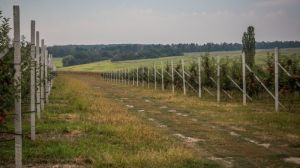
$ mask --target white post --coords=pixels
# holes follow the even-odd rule
[[[144,65],[142,68],[142,87],[144,87],[144,82],[145,74]]]
[[[201,57],[202,56],[198,57],[198,93],[200,95],[198,95],[200,99],[202,96],[202,87],[201,72]]]
[[[275,67],[274,65],[275,71],[275,111],[278,112],[279,110],[279,91],[278,93],[279,89],[279,80],[278,65],[278,55],[279,51],[278,53],[278,48],[275,48]]]
[[[147,81],[148,89],[150,86],[150,82],[149,84],[150,81],[149,80],[150,70],[149,72],[149,67],[147,67]]]
[[[47,46],[45,46],[45,61],[44,66],[45,64],[45,71],[44,69],[45,73],[44,79],[45,83],[45,103],[48,103],[49,99],[48,98],[48,53]]]
[[[124,84],[124,73],[123,69],[119,70],[121,71],[121,83]]]
[[[49,60],[49,54],[47,48],[46,50],[45,65],[45,84],[46,92],[45,96],[46,94],[46,98],[45,102],[48,103],[49,101],[49,87],[48,74]]]
[[[246,105],[246,98],[247,94],[246,93],[246,68],[245,64],[246,66],[245,58],[245,54],[243,51],[242,56],[242,70],[243,84],[243,105]]]
[[[219,57],[221,56],[217,56],[217,102],[220,102],[220,58]]]
[[[164,68],[162,60],[161,63],[161,86],[162,84],[161,88],[162,86],[162,91],[164,91]]]
[[[20,33],[20,13],[19,6],[13,6],[13,13],[14,33],[14,42],[13,40],[14,48],[14,67],[15,71],[14,78],[14,85],[17,89],[17,90],[14,102],[15,106],[15,116],[14,120],[15,130],[15,165],[17,168],[21,168],[22,166],[22,124],[21,103],[21,54]]]
[[[183,94],[186,95],[186,91],[185,78],[185,72],[184,61],[185,60],[181,59],[182,68],[182,72],[183,84]]]
[[[174,80],[174,64],[172,59],[171,62],[171,71],[172,85],[172,92],[174,95],[175,91]]]
[[[127,84],[130,85],[130,76],[129,67],[127,70],[127,81],[128,79]]]
[[[139,70],[137,66],[136,72],[137,74],[136,75],[137,81],[136,79],[137,83],[136,82],[138,88],[139,84],[139,71],[137,70]]]
[[[135,83],[135,76],[134,78],[135,74],[134,76],[134,70],[132,70],[132,75],[133,83],[132,83],[134,87]]]
[[[44,39],[42,39],[41,42],[41,52],[42,50],[41,57],[41,81],[40,79],[41,85],[41,111],[45,110],[44,109],[44,102],[45,98],[44,94],[45,90],[44,85],[44,67],[45,51],[45,46]]]
[[[120,70],[118,70],[118,83],[121,83],[121,75],[120,77],[121,73],[120,75]]]
[[[155,90],[157,89],[157,85],[156,76],[157,78],[156,73],[156,67],[154,63],[154,82]]]
[[[35,83],[35,21],[32,20],[31,23],[31,61],[30,78],[30,98],[31,98],[30,103],[31,119],[31,140],[35,140],[35,112],[36,110],[35,105],[35,90],[36,92]]]
[[[36,34],[36,85],[37,89],[36,96],[36,106],[37,116],[39,120],[40,118],[41,107],[40,105],[41,101],[40,97],[41,99],[40,80],[41,82],[40,77],[40,56],[39,39],[39,31],[37,31]]]

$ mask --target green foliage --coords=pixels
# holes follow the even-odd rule
[[[173,45],[149,44],[145,45],[141,44],[124,44],[114,45],[116,44],[108,45],[77,45],[55,46],[49,48],[49,52],[56,57],[64,57],[64,66],[68,66],[82,64],[99,61],[106,60],[118,61],[127,60],[131,60],[144,59],[164,57],[171,56],[176,56],[181,55],[188,52],[201,52],[224,51],[237,51],[242,49],[242,45],[237,43],[221,43],[219,44],[209,43],[201,45],[199,44],[192,43],[190,44],[171,44]],[[256,43],[256,49],[268,49],[276,47],[283,48],[291,48],[300,47],[300,41],[277,41],[273,42],[262,42]]]
[[[247,30],[248,31],[244,33],[242,40],[243,48],[243,52],[245,53],[246,63],[251,67],[253,67],[255,64],[255,49],[256,51],[255,42],[255,37],[254,28],[253,26],[249,26]]]
[[[13,102],[14,94],[13,79],[14,71],[12,67],[13,67],[13,51],[11,48],[6,55],[1,59],[0,60],[0,84],[1,82],[0,89],[0,118],[7,111],[11,109]],[[9,42],[10,41],[8,35],[10,29],[9,24],[9,19],[2,16],[2,12],[0,10],[0,53],[3,53],[7,48],[8,50]]]
[[[300,77],[295,74],[300,74],[300,57],[294,54],[290,55],[282,55],[279,60],[280,64],[289,72],[294,75],[291,77],[287,76],[284,71],[280,70],[280,84],[280,93],[284,96],[290,96],[292,92],[293,94],[297,92],[300,96],[300,89],[295,82],[298,81],[299,83]],[[220,75],[221,89],[231,92],[238,90],[236,87],[228,77],[232,78],[241,88],[242,84],[242,71],[241,58],[232,59],[228,55],[227,57],[220,59]],[[208,53],[202,56],[202,61],[201,65],[202,69],[201,73],[202,87],[212,88],[217,87],[213,81],[216,80],[216,75],[217,69],[216,58],[212,56]],[[274,90],[274,56],[269,54],[264,65],[255,66],[252,68],[255,73],[270,90]],[[186,62],[185,67],[185,72],[187,73],[185,76],[186,80],[190,85],[185,85],[189,91],[191,85],[196,91],[198,87],[198,63],[194,61],[191,62]],[[181,62],[175,62],[174,67],[174,85],[177,90],[182,90],[183,84],[182,77],[182,69]],[[248,83],[248,87],[254,88],[251,92],[251,96],[260,97],[266,94],[266,92],[259,82],[251,75],[253,81],[252,83]],[[166,89],[171,89],[172,82],[171,77],[171,66],[167,61],[164,65],[164,84]],[[142,71],[143,67],[142,66],[139,68],[140,78],[139,76],[140,83],[143,79],[146,84],[147,80],[147,68],[151,69],[150,70],[149,82],[154,85],[154,70],[152,67],[144,66],[145,74],[142,78]],[[130,80],[135,79],[136,81],[136,69],[129,71]],[[161,78],[159,74],[157,74],[157,87],[160,87],[161,83]],[[157,64],[156,68],[158,73],[161,73],[160,64]],[[249,80],[250,74],[248,71],[247,76]],[[251,90],[247,90],[248,95]]]

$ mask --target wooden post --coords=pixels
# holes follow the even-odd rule
[[[36,106],[37,116],[39,120],[41,116],[40,117],[41,108],[40,103],[41,105],[41,92],[40,88],[41,90],[40,83],[40,56],[39,39],[39,31],[37,31],[36,34],[36,88],[37,86],[36,93]]]
[[[22,124],[21,103],[21,54],[20,33],[20,13],[19,6],[13,6],[13,13],[14,33],[14,42],[13,40],[14,48],[14,67],[15,71],[14,78],[14,85],[17,89],[15,98],[14,102],[15,106],[15,116],[14,120],[15,130],[15,164],[16,168],[21,168],[22,166]]]
[[[164,91],[164,68],[162,60],[161,63],[161,86],[162,84],[161,88],[162,86],[162,91]]]
[[[217,56],[217,102],[220,102],[220,58],[219,57],[221,56]]]
[[[154,82],[155,90],[157,89],[157,85],[156,76],[157,78],[156,73],[156,67],[154,63]]]
[[[31,140],[35,140],[35,114],[36,110],[35,105],[36,102],[35,101],[36,96],[35,95],[36,88],[35,87],[35,51],[35,21],[31,20],[31,61],[30,78],[30,107],[31,115],[30,113],[31,129]]]
[[[41,79],[40,81],[41,85],[41,111],[45,110],[44,109],[44,105],[45,97],[44,92],[45,94],[44,81],[44,69],[45,65],[44,67],[45,51],[45,43],[43,38],[41,41],[41,52],[42,50],[41,57],[41,77],[40,75]]]
[[[202,96],[202,87],[201,72],[201,67],[202,63],[201,65],[202,59],[201,61],[201,57],[202,56],[198,57],[198,95],[200,99]]]
[[[171,71],[172,85],[172,92],[174,95],[175,91],[174,80],[174,64],[172,59],[171,62]]]
[[[279,80],[278,65],[278,57],[279,51],[278,53],[278,48],[275,48],[275,67],[274,65],[275,71],[275,111],[278,112],[279,110],[279,91],[278,93],[279,89]]]
[[[185,60],[181,59],[182,68],[182,72],[183,84],[183,94],[186,95],[186,91],[185,78],[185,72],[184,61]]]
[[[246,65],[245,58],[245,54],[243,51],[242,56],[242,70],[243,84],[243,105],[246,105],[246,97],[247,95],[246,92],[247,94],[246,89]]]

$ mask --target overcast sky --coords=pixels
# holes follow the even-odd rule
[[[12,17],[12,6],[19,3],[21,11],[21,24],[22,32],[29,40],[30,24],[30,20],[34,19],[42,37],[46,39],[48,45],[81,44],[141,43],[189,43],[194,42],[202,44],[208,42],[241,42],[241,37],[248,25],[253,25],[256,29],[256,41],[292,40],[300,40],[300,0],[0,0],[0,10],[3,11],[5,16]]]

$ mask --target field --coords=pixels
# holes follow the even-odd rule
[[[24,131],[23,154],[25,167],[51,167],[57,165],[68,167],[154,167],[168,167],[172,168],[189,167],[220,167],[216,162],[200,157],[197,153],[185,146],[173,137],[152,125],[150,121],[144,120],[130,111],[115,98],[107,96],[107,93],[100,91],[107,85],[98,79],[86,76],[70,75],[59,74],[55,80],[55,84],[50,98],[50,102],[45,110],[42,114],[42,120],[37,121],[37,141],[34,142],[26,138],[30,131],[29,125],[29,115],[24,115]],[[13,167],[14,159],[14,141],[2,141],[0,148],[0,167],[4,166]],[[8,128],[1,128],[1,130],[13,130],[13,115],[6,121],[8,124]],[[6,139],[14,138],[5,136]]]
[[[103,61],[86,64],[60,68],[60,70],[71,71],[88,71],[95,72],[115,70],[127,68],[131,68],[132,69],[142,65],[152,67],[154,63],[159,65],[162,61],[166,63],[171,61],[172,60],[176,63],[180,61],[180,59],[184,58],[186,62],[190,62],[194,60],[201,55],[205,55],[207,53],[201,52],[198,53],[187,53],[183,56],[178,56],[161,58],[153,59],[146,59],[138,60],[124,61],[112,62],[108,60],[109,61]],[[230,51],[228,52],[214,52],[208,53],[212,56],[219,56],[222,58],[239,59],[240,57],[240,51]],[[261,64],[265,64],[265,62],[267,58],[267,53],[269,52],[271,54],[275,52],[272,50],[257,50],[256,59],[256,64],[261,65]],[[292,49],[281,49],[281,55],[290,55],[295,54],[295,56],[300,57],[300,48],[296,48]],[[56,61],[57,65],[57,67],[61,67],[61,64],[58,59],[58,61]]]
[[[210,100],[183,96],[179,94],[174,95],[168,91],[163,92],[145,88],[111,83],[101,80],[98,76],[67,73],[59,73],[50,98],[50,102],[42,115],[42,120],[37,121],[37,141],[33,142],[24,136],[24,161],[26,166],[47,167],[58,165],[77,167],[170,167],[186,168],[193,167],[296,167],[297,165],[286,161],[300,156],[300,129],[296,129],[300,124],[300,113],[274,113],[272,109],[267,107],[263,103],[251,104],[245,107],[237,103],[224,102],[219,104]],[[0,149],[0,165],[13,163],[14,147],[12,140],[1,144]],[[25,135],[29,133],[28,115],[24,117]],[[12,123],[13,117],[11,117],[8,123]],[[8,129],[13,129],[11,124]]]
[[[54,58],[53,61],[54,65],[58,68],[62,68],[63,67],[62,58]]]

